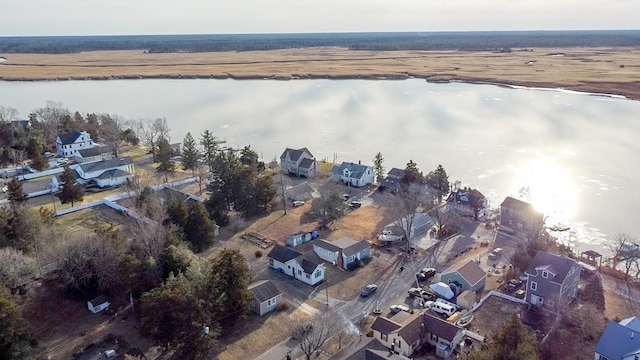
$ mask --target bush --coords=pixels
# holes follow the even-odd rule
[[[277,305],[276,310],[279,312],[283,312],[288,310],[290,306],[289,306],[288,302],[284,301],[282,301]]]
[[[256,258],[261,258],[263,255],[262,251],[258,250],[256,250],[254,254]]]

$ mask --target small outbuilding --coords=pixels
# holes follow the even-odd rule
[[[108,308],[110,304],[107,297],[103,295],[101,295],[87,302],[87,306],[89,311],[93,314],[96,314],[107,309]]]
[[[262,316],[274,310],[280,302],[282,297],[282,293],[278,289],[271,280],[262,280],[264,281],[255,282],[248,286],[248,290],[252,293],[253,297],[252,304],[252,310],[259,315]]]
[[[475,292],[469,290],[465,290],[465,291],[458,295],[456,303],[458,305],[462,308],[465,309],[470,309],[476,304],[477,296]]]
[[[458,289],[458,293],[466,290],[470,290],[477,293],[483,289],[485,285],[487,276],[486,273],[476,262],[469,260],[468,262],[456,264],[441,273],[441,281],[447,284],[454,284]]]

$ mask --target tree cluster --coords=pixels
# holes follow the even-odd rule
[[[199,258],[193,258],[185,271],[176,274],[172,272],[162,285],[144,294],[140,300],[141,324],[142,333],[151,337],[163,347],[177,350],[183,358],[194,358],[212,344],[219,335],[222,328],[229,326],[245,316],[250,309],[251,295],[247,288],[249,284],[249,267],[242,255],[236,250],[224,250],[210,262]],[[203,332],[205,327],[209,329],[207,337]]]
[[[211,220],[205,206],[199,202],[191,202],[187,203],[180,198],[171,199],[167,207],[167,220],[177,226],[180,237],[190,244],[194,252],[198,253],[206,249],[212,245],[214,241],[215,222]]]
[[[510,319],[506,321],[501,330],[491,339],[489,343],[482,344],[480,348],[466,355],[466,360],[535,360],[539,359],[538,350],[538,344],[534,337],[530,335],[527,329],[522,324],[516,314],[513,314]]]

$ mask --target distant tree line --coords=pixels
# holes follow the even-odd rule
[[[528,31],[506,32],[415,32],[393,33],[344,33],[213,35],[159,35],[137,36],[84,36],[62,37],[0,37],[0,53],[45,53],[50,54],[73,53],[85,51],[118,50],[145,50],[151,53],[186,52],[251,51],[330,46],[344,47],[355,50],[446,50],[507,51],[511,49],[533,47],[563,47],[640,46],[640,30],[614,30],[612,31]]]

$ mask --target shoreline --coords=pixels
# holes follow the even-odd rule
[[[199,79],[272,80],[283,81],[313,79],[344,80],[392,80],[421,79],[433,83],[460,82],[474,84],[486,84],[518,88],[560,90],[640,100],[640,48],[569,48],[533,49],[508,53],[480,51],[359,51],[342,48],[304,48],[295,49],[239,52],[201,53],[171,53],[151,54],[140,50],[120,51],[103,51],[56,55],[42,54],[0,54],[5,61],[0,62],[0,81],[56,81],[166,79]]]

